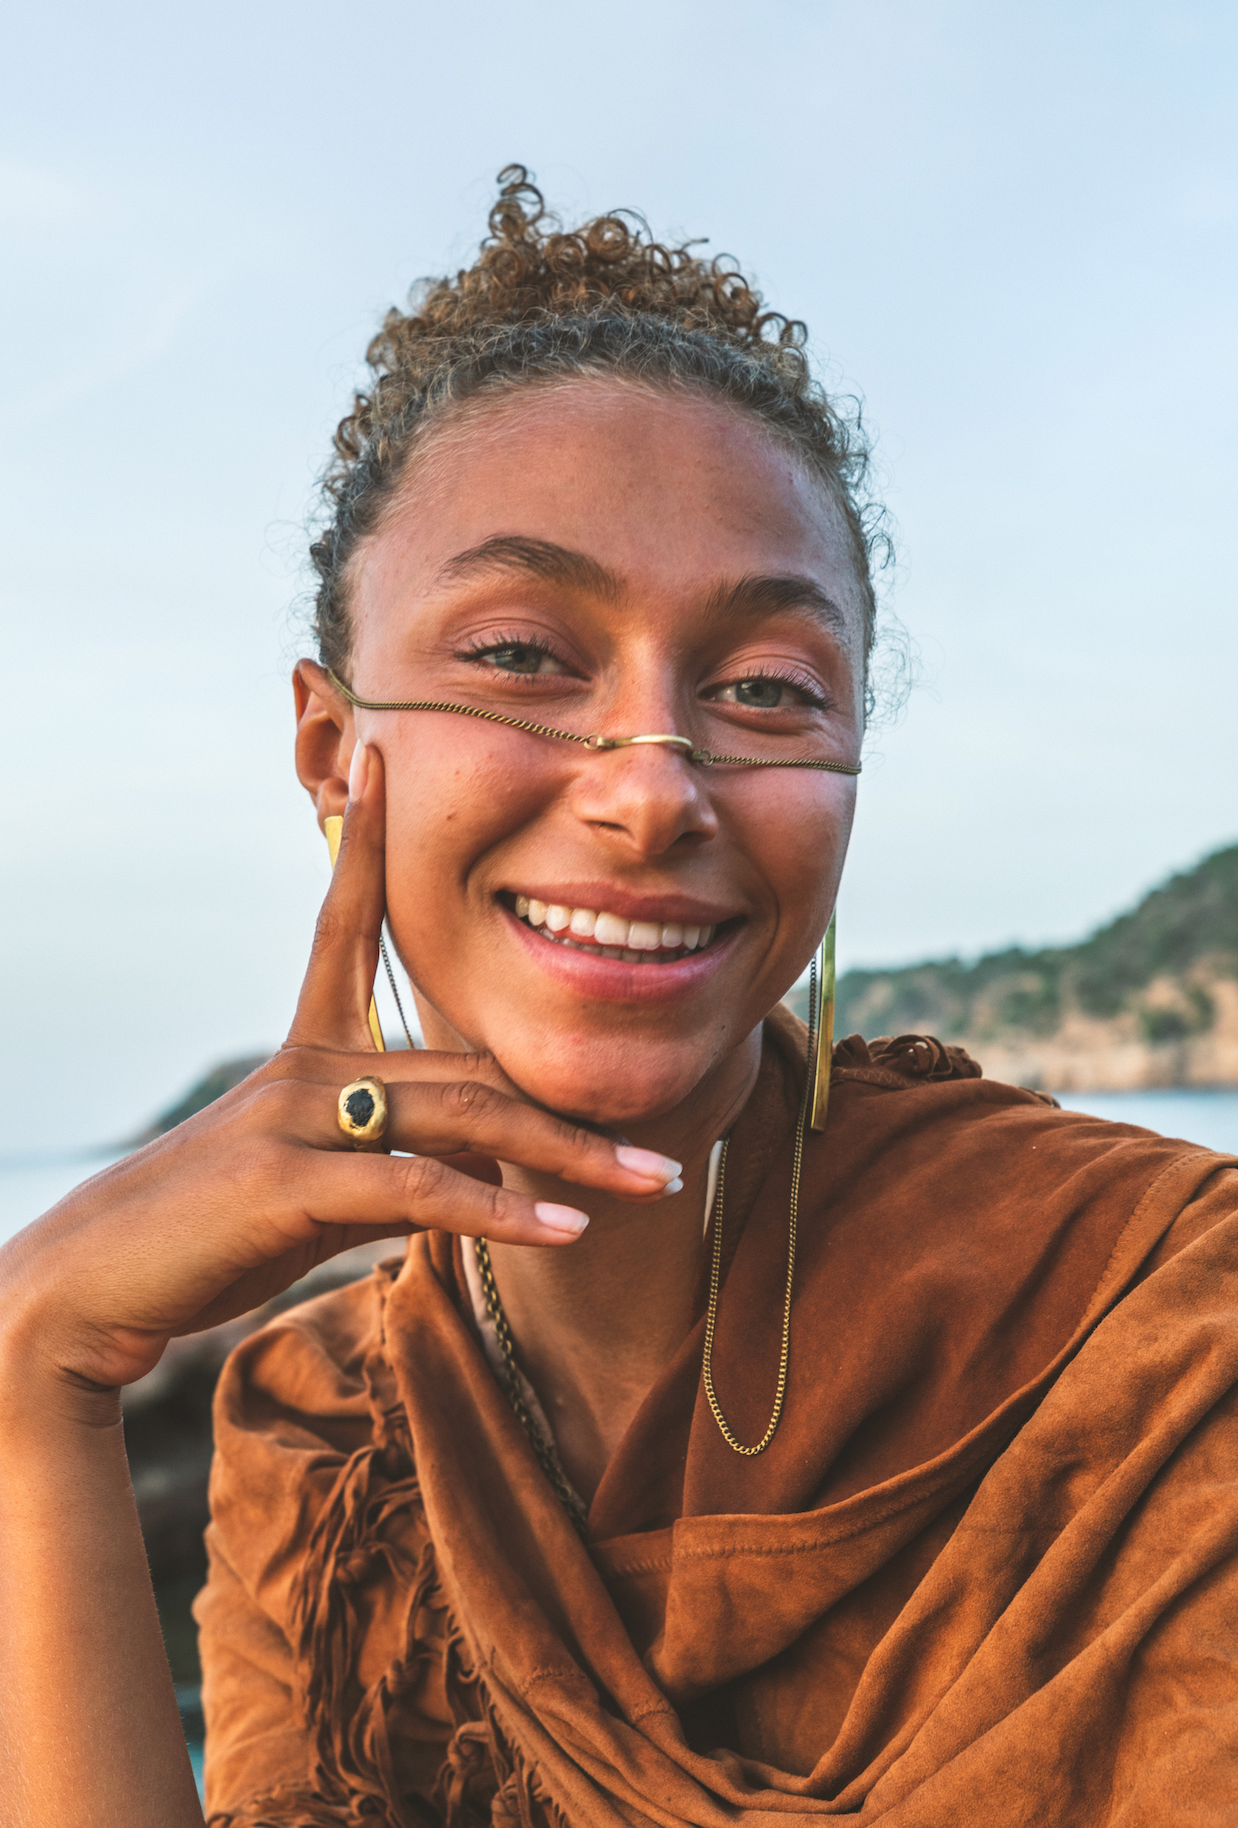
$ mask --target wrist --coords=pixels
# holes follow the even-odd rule
[[[98,1431],[120,1423],[120,1388],[91,1380],[73,1365],[88,1362],[89,1354],[63,1351],[62,1317],[41,1314],[38,1304],[10,1284],[0,1288],[0,1432],[10,1445],[82,1428]]]

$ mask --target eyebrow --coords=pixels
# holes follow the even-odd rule
[[[488,571],[518,572],[575,588],[612,603],[619,602],[626,593],[623,579],[586,554],[551,542],[514,535],[493,537],[452,557],[439,575],[450,580]],[[810,577],[800,574],[755,574],[714,586],[705,605],[710,615],[744,614],[757,615],[789,611],[809,611],[842,638],[848,634],[848,619],[842,607]]]
[[[814,614],[836,634],[845,638],[849,629],[848,619],[842,607],[809,576],[798,574],[754,574],[728,584],[719,584],[711,593],[706,607],[713,614],[770,614],[782,611],[808,611]]]
[[[620,578],[586,554],[548,542],[520,536],[496,536],[456,555],[445,564],[440,575],[454,579],[485,571],[515,571],[557,583],[568,585],[609,601],[616,601],[625,593]]]

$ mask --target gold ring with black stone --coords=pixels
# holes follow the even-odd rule
[[[339,1129],[355,1148],[363,1150],[376,1147],[384,1136],[388,1121],[388,1108],[384,1083],[380,1078],[366,1076],[346,1084],[338,1095],[337,1116]]]

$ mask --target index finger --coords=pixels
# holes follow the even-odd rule
[[[376,747],[356,742],[350,766],[349,790],[338,857],[316,926],[310,958],[287,1042],[294,1045],[368,1052],[375,1050],[367,1016],[379,959],[379,944],[385,909],[385,800],[382,756]]]

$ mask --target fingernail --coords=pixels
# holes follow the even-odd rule
[[[365,744],[359,741],[355,743],[350,763],[348,787],[348,795],[350,802],[359,801],[364,795],[368,770],[368,752]]]
[[[664,1191],[664,1195],[671,1195],[676,1194],[682,1191],[684,1183],[681,1177],[676,1177],[665,1186]]]
[[[535,1203],[534,1212],[539,1222],[547,1228],[577,1237],[589,1223],[588,1214],[568,1206],[543,1201]]]
[[[682,1164],[659,1153],[624,1144],[615,1147],[615,1156],[620,1165],[629,1171],[647,1179],[668,1182],[681,1173]]]

